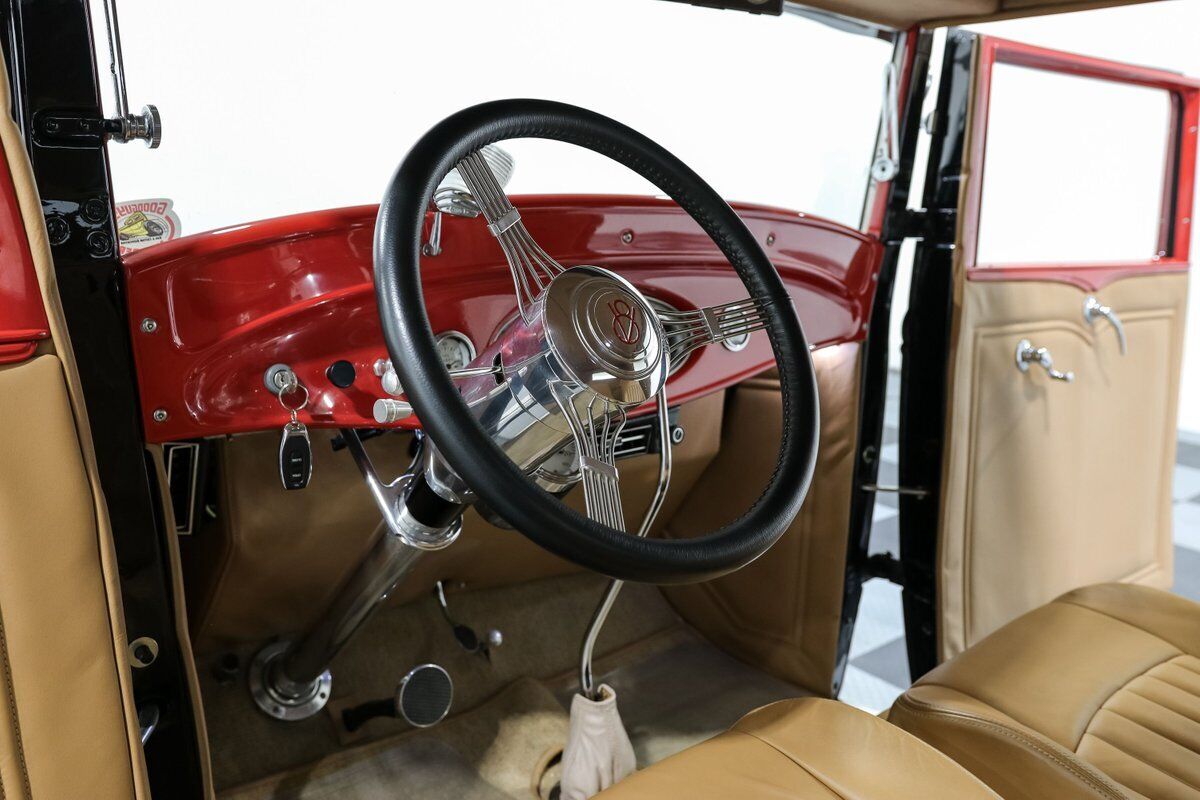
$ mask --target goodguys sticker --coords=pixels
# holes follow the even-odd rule
[[[180,222],[172,207],[173,203],[170,199],[156,198],[121,202],[116,205],[116,224],[121,255],[176,238],[180,235]]]

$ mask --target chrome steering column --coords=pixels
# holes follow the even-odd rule
[[[623,530],[624,524],[615,465],[615,443],[629,410],[657,396],[661,427],[667,424],[665,387],[669,361],[664,333],[650,305],[637,289],[615,273],[596,267],[582,266],[558,272],[501,337],[458,376],[463,397],[480,425],[516,464],[529,474],[574,439],[579,449],[579,474],[585,485],[589,514]],[[257,705],[267,714],[281,720],[300,720],[318,713],[328,700],[332,682],[330,664],[423,553],[452,545],[461,530],[461,513],[476,497],[425,437],[409,471],[387,484],[378,475],[355,430],[343,430],[343,436],[385,523],[385,530],[357,569],[347,578],[317,622],[294,641],[272,643],[258,653],[250,669],[250,690]],[[645,535],[665,492],[670,453],[664,455],[665,472],[651,512],[638,534]],[[615,583],[593,625],[596,632],[620,586]],[[662,435],[663,449],[669,450],[669,435]]]

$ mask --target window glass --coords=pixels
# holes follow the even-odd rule
[[[169,14],[154,0],[120,0],[119,7],[131,104],[157,103],[165,126],[160,150],[118,144],[110,147],[116,200],[171,197],[187,233],[305,210],[378,202],[386,182],[411,144],[434,123],[462,107],[502,97],[548,97],[597,110],[640,130],[678,155],[727,197],[815,213],[858,227],[879,115],[883,67],[892,54],[889,43],[841,32],[795,16],[760,16],[650,0],[463,0],[451,3],[367,2],[333,4],[308,0],[173,4]],[[657,193],[656,189],[601,157],[549,143],[521,141],[510,146],[517,162],[510,192]],[[101,68],[107,72],[107,52],[100,46]]]
[[[1164,91],[997,63],[993,71],[976,261],[980,264],[1070,262],[1144,261],[1158,255],[1159,230],[1171,99]]]

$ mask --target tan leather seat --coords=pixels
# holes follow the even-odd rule
[[[925,676],[894,704],[888,719],[930,743],[980,777],[1004,798],[1053,798],[1057,800],[1133,798],[1200,798],[1200,605],[1156,589],[1126,584],[1106,584],[1073,591],[1015,620]]]
[[[749,714],[727,732],[635,774],[598,796],[599,800],[719,800],[809,800],[818,798],[912,800],[949,797],[958,800],[996,800],[996,794],[944,755],[879,718],[832,700],[804,698],[773,703]]]

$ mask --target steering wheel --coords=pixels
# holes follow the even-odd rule
[[[800,509],[811,479],[817,451],[818,407],[815,375],[804,331],[782,280],[746,225],[710,186],[669,151],[629,127],[592,111],[556,102],[514,98],[463,109],[436,125],[413,146],[391,179],[379,209],[374,246],[376,292],[387,347],[411,403],[430,438],[447,463],[475,493],[525,536],[558,556],[614,578],[664,584],[703,581],[736,570],[763,554],[785,531]],[[624,531],[613,444],[629,409],[654,397],[665,409],[668,362],[699,348],[760,328],[767,332],[779,373],[783,418],[777,464],[760,498],[735,521],[703,536],[684,539],[645,539]],[[607,270],[590,266],[563,267],[534,242],[479,151],[485,146],[509,138],[543,138],[575,144],[611,158],[651,181],[683,208],[711,238],[741,278],[750,296],[717,306],[675,313],[656,312],[635,287]],[[536,464],[517,464],[481,423],[440,359],[423,299],[420,269],[423,226],[437,185],[455,167],[474,195],[512,270],[522,333],[498,350],[506,378],[528,396],[555,396],[541,413],[568,423],[580,455],[588,515],[577,512],[537,485],[528,475]],[[540,336],[547,363],[532,369],[525,343]]]

